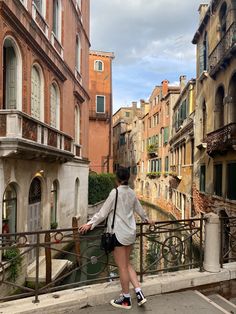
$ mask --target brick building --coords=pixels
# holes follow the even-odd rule
[[[139,195],[150,202],[168,211],[172,212],[172,207],[170,198],[169,173],[169,140],[170,126],[172,119],[172,110],[179,94],[179,86],[170,86],[168,81],[164,80],[161,85],[155,87],[149,99],[150,107],[148,113],[144,114],[142,121],[142,128],[141,161],[140,160],[141,166],[136,182],[135,187]]]
[[[205,211],[214,211],[220,213],[224,216],[229,215],[234,215],[236,210],[236,191],[235,187],[236,169],[236,77],[235,71],[236,67],[235,39],[236,19],[236,6],[235,1],[227,0],[212,0],[209,5],[201,5],[199,9],[200,17],[199,27],[194,36],[193,43],[197,45],[197,70],[195,128],[195,147],[194,184],[194,204],[196,212]]]
[[[88,71],[89,59],[89,0],[55,0],[51,1],[41,0],[24,0],[14,1],[0,0],[0,70],[0,215],[4,218],[0,222],[0,227],[4,232],[33,231],[50,228],[50,224],[56,224],[60,227],[71,227],[71,217],[79,214],[84,220],[87,216],[88,164],[88,133],[89,115],[88,111],[89,91]]]
[[[89,151],[90,169],[98,173],[112,172],[113,168],[113,163],[112,134],[112,61],[114,58],[114,54],[112,53],[97,51],[90,51],[89,62],[89,82],[90,98],[91,96],[89,107]]]

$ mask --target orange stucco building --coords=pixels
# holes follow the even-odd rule
[[[112,148],[112,61],[114,58],[114,54],[109,52],[94,51],[90,51],[89,62],[89,73],[90,77],[89,82],[90,97],[89,110],[89,150],[90,170],[99,173],[105,173],[112,172],[113,167]]]

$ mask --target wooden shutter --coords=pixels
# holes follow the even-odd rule
[[[201,44],[199,46],[199,76],[204,70],[204,46],[205,45]]]
[[[51,85],[50,108],[50,122],[51,126],[56,127],[57,127],[57,93],[56,89],[54,85]]]
[[[10,47],[6,49],[6,94],[5,102],[6,100],[5,107],[7,109],[16,109],[16,104],[17,84],[17,61],[14,49],[13,47]]]
[[[41,90],[40,85],[40,76],[38,71],[34,65],[32,69],[31,86],[31,114],[34,118],[39,119],[40,119],[40,108],[41,98],[40,94]]]

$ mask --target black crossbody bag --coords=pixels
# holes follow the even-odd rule
[[[101,250],[104,250],[106,254],[108,254],[114,250],[114,244],[115,238],[113,233],[105,232],[104,232],[101,237],[101,242],[100,246]],[[116,187],[116,195],[114,211],[113,215],[113,219],[111,227],[112,231],[114,227],[115,218],[117,203],[118,194],[118,190]],[[106,220],[105,228],[105,230],[107,226],[108,216]]]

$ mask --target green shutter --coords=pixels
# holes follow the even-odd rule
[[[200,170],[200,190],[201,192],[205,192],[205,188],[206,176],[205,178],[206,174],[206,167],[205,165],[201,165]]]
[[[103,96],[97,96],[97,112],[100,113],[104,113],[105,111],[105,103],[104,103],[105,101],[105,97]]]
[[[164,144],[167,144],[168,143],[169,133],[169,128],[167,127],[165,128],[164,129]]]

